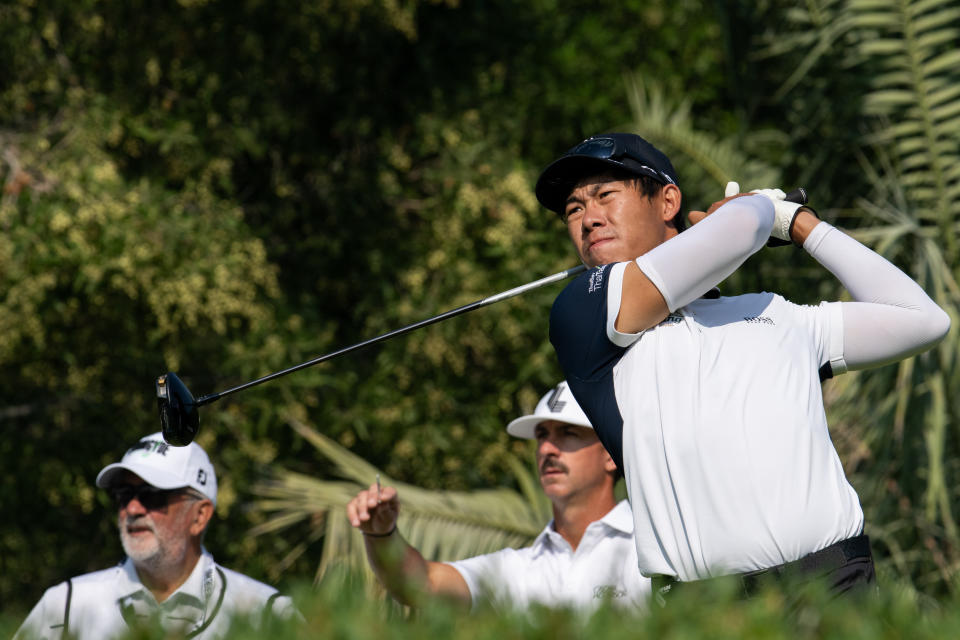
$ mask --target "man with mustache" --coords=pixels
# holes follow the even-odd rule
[[[455,562],[429,562],[396,531],[400,504],[396,489],[374,485],[358,494],[347,506],[348,521],[364,533],[368,559],[379,580],[396,599],[414,606],[435,595],[473,606],[482,598],[490,598],[495,605],[522,608],[532,603],[590,609],[606,601],[627,607],[642,607],[650,595],[650,581],[639,574],[632,536],[633,529],[629,503],[614,498],[614,486],[619,476],[615,463],[601,445],[591,425],[573,397],[565,381],[541,398],[533,414],[514,419],[506,428],[512,436],[537,440],[536,458],[541,487],[552,503],[553,519],[529,547],[504,550]]]
[[[120,462],[108,465],[98,474],[96,485],[108,491],[118,507],[118,528],[126,560],[112,568],[75,577],[48,589],[21,626],[15,638],[54,638],[99,639],[123,636],[137,626],[158,624],[167,631],[195,638],[221,638],[228,630],[232,614],[257,615],[299,616],[289,598],[280,595],[274,588],[216,564],[211,554],[202,545],[204,533],[213,515],[217,498],[217,477],[208,456],[196,442],[180,448],[168,445],[159,433],[144,437],[127,451]]]

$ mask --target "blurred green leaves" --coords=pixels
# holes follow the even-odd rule
[[[107,500],[93,486],[94,475],[139,436],[156,430],[153,378],[175,368],[196,395],[217,391],[574,265],[562,227],[531,196],[536,173],[555,155],[586,136],[604,130],[639,130],[676,157],[687,209],[709,206],[729,176],[748,186],[807,186],[823,218],[851,227],[919,280],[954,314],[954,332],[939,350],[895,367],[839,378],[826,386],[835,438],[866,509],[883,563],[932,594],[952,589],[956,573],[957,380],[956,121],[955,2],[607,2],[540,0],[530,2],[185,0],[177,3],[12,0],[0,5],[0,414],[0,507],[9,516],[0,527],[0,601],[25,609],[50,583],[112,563],[120,553]],[[242,393],[201,410],[201,438],[221,474],[221,501],[207,543],[222,562],[260,578],[313,576],[326,536],[244,535],[267,518],[248,507],[252,485],[272,469],[332,482],[335,469],[286,423],[297,419],[399,481],[426,489],[511,491],[517,487],[516,461],[529,459],[528,443],[507,438],[503,425],[533,405],[561,374],[546,338],[548,312],[558,284]],[[766,288],[809,303],[838,296],[833,283],[799,251],[762,252],[723,287],[729,292]]]
[[[629,119],[621,82],[625,69],[658,72],[677,60],[703,72],[718,62],[710,46],[720,29],[696,2],[610,4],[603,12],[588,3],[325,1],[263,3],[259,0],[166,3],[13,0],[0,6],[0,179],[4,187],[0,218],[0,429],[17,436],[0,440],[3,512],[15,514],[0,530],[0,599],[26,608],[49,583],[110,564],[120,554],[106,498],[92,486],[96,472],[141,435],[157,430],[152,385],[156,375],[173,368],[197,396],[216,391],[574,265],[555,219],[538,207],[529,188],[539,167],[580,136]],[[409,484],[462,490],[513,485],[512,460],[530,455],[526,443],[510,440],[502,430],[507,420],[531,407],[560,374],[546,340],[546,316],[556,288],[548,288],[219,402],[202,410],[200,438],[220,470],[221,500],[207,542],[223,562],[264,578],[298,543],[278,536],[253,539],[240,534],[260,519],[242,508],[252,482],[273,464],[316,474],[309,445],[285,427],[281,416],[296,416]],[[697,99],[709,100],[723,90],[721,73],[695,85]],[[319,559],[305,556],[284,575],[311,574]]]

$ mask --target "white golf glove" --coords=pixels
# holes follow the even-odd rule
[[[779,189],[755,189],[750,192],[763,195],[773,201],[775,212],[775,219],[771,234],[771,242],[767,245],[774,246],[793,243],[790,233],[793,223],[798,211],[803,205],[785,200],[785,193]],[[774,238],[780,242],[773,242]]]

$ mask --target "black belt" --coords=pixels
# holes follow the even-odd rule
[[[868,535],[862,534],[857,536],[843,540],[794,561],[766,569],[748,573],[742,575],[749,575],[769,573],[784,574],[792,573],[801,574],[808,574],[836,570],[857,558],[867,558],[872,556]]]
[[[732,575],[740,578],[745,590],[749,593],[755,589],[758,582],[766,576],[773,577],[807,575],[826,573],[839,569],[855,559],[872,558],[869,537],[865,535],[859,535],[833,544],[794,561],[768,568]],[[673,587],[684,584],[672,576],[658,575],[651,577],[653,592],[661,597],[671,591]]]

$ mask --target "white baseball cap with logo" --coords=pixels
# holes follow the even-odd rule
[[[537,405],[533,414],[520,417],[515,419],[508,424],[507,431],[510,435],[521,438],[531,439],[535,438],[535,429],[538,424],[545,421],[552,420],[589,428],[594,428],[574,397],[566,381],[562,381],[553,389],[542,397]]]
[[[116,481],[116,477],[123,471],[132,472],[149,484],[160,489],[173,489],[191,487],[206,496],[215,504],[217,499],[217,481],[214,469],[205,451],[195,441],[184,447],[173,446],[166,443],[160,432],[144,437],[135,445],[128,450],[120,462],[108,465],[97,475],[96,486],[103,488],[107,488]]]

